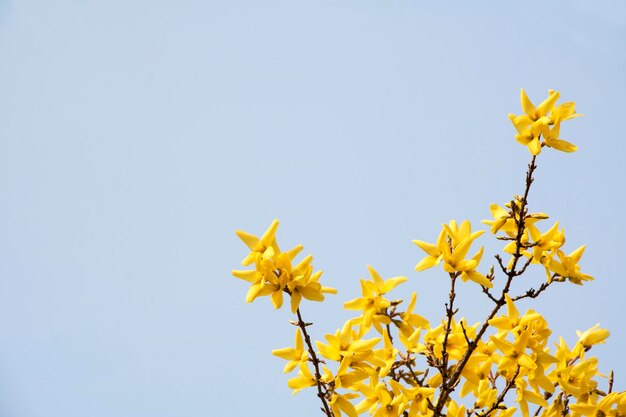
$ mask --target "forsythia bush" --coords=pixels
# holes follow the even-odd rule
[[[406,281],[406,277],[382,278],[374,268],[369,266],[370,280],[361,280],[361,296],[345,303],[344,308],[359,313],[333,334],[327,334],[324,341],[311,342],[300,308],[301,300],[324,301],[324,295],[337,291],[320,283],[321,271],[314,272],[311,255],[296,263],[295,258],[303,249],[302,244],[284,252],[280,250],[275,237],[278,224],[276,219],[260,238],[241,231],[236,233],[251,251],[241,263],[254,269],[233,271],[233,275],[251,283],[246,299],[249,303],[261,296],[269,296],[275,308],[282,307],[285,294],[289,297],[291,311],[297,316],[294,346],[275,350],[273,354],[287,361],[283,371],[298,373],[287,382],[294,393],[309,387],[314,388],[326,416],[356,416],[367,411],[375,417],[423,416],[434,417],[510,417],[517,412],[526,417],[604,416],[626,417],[626,392],[613,392],[613,374],[603,376],[598,370],[598,359],[588,355],[593,346],[604,342],[610,333],[596,326],[579,334],[575,346],[568,346],[561,337],[557,343],[549,343],[551,331],[543,315],[531,309],[522,314],[516,307],[517,301],[538,296],[554,284],[567,282],[580,285],[594,278],[582,272],[579,263],[586,246],[565,253],[565,234],[558,223],[540,228],[549,217],[542,212],[529,212],[528,200],[538,157],[545,147],[571,153],[578,148],[560,137],[560,123],[578,116],[573,101],[556,105],[560,93],[550,90],[547,98],[536,107],[521,90],[522,115],[508,115],[517,132],[516,140],[527,147],[532,155],[525,178],[525,189],[502,207],[493,203],[490,208],[493,219],[483,221],[497,239],[506,243],[501,254],[495,255],[497,267],[484,268],[481,264],[483,248],[470,252],[472,245],[484,234],[483,230],[473,232],[469,221],[445,223],[435,242],[413,241],[426,255],[416,266],[416,271],[441,266],[451,283],[443,320],[433,324],[415,312],[416,294],[412,294],[405,310],[402,301],[388,298],[391,291]],[[481,286],[485,299],[494,306],[483,322],[472,324],[457,316],[455,298],[460,282]],[[545,271],[546,280],[540,287],[517,294],[511,292],[511,284],[535,268]]]

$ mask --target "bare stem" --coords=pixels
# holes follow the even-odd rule
[[[326,396],[326,390],[321,379],[320,366],[320,361],[311,342],[311,340],[306,328],[309,323],[304,323],[299,307],[296,312],[298,319],[297,325],[301,330],[304,336],[305,342],[307,346],[309,354],[313,363],[314,367],[318,393],[317,395],[320,399],[323,406],[323,410],[328,417],[334,417],[334,414],[328,404]]]

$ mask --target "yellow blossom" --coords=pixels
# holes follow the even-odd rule
[[[509,118],[517,131],[516,140],[523,145],[527,146],[532,155],[538,155],[543,145],[548,146],[561,151],[572,152],[576,150],[575,146],[559,138],[560,128],[560,122],[581,116],[574,111],[575,103],[571,102],[565,103],[555,107],[556,102],[559,98],[560,94],[553,90],[549,90],[548,97],[537,108],[530,100],[523,89],[521,89],[520,99],[524,114],[520,115],[509,114]],[[544,142],[540,141],[543,136]]]
[[[383,314],[385,309],[391,305],[390,301],[384,298],[383,295],[390,291],[401,283],[406,281],[407,277],[395,277],[384,280],[374,268],[368,265],[368,269],[372,278],[371,281],[360,279],[362,293],[362,297],[354,299],[344,303],[344,308],[348,310],[363,310],[362,316],[363,318],[360,322],[366,332],[372,324],[382,333],[381,324],[391,324],[390,318]]]
[[[333,413],[335,417],[341,417],[342,413],[345,414],[349,417],[358,417],[358,413],[355,407],[350,400],[354,399],[359,397],[359,395],[354,393],[339,394],[334,391],[329,402]]]
[[[529,417],[529,409],[528,402],[544,407],[548,407],[547,403],[543,396],[531,390],[526,390],[527,384],[525,380],[517,378],[515,381],[517,396],[515,401],[519,404],[521,412],[523,417]]]
[[[406,338],[410,337],[413,333],[415,328],[425,329],[429,327],[429,323],[427,319],[418,314],[414,314],[413,311],[415,307],[417,295],[414,291],[411,296],[411,299],[406,311],[400,314],[400,320],[394,321],[399,329],[401,336],[403,335]]]
[[[419,240],[413,240],[413,243],[422,249],[428,255],[415,266],[416,271],[420,271],[438,265],[443,259],[444,263],[443,268],[447,273],[459,273],[459,275],[464,282],[471,280],[490,289],[494,285],[483,275],[476,271],[476,269],[482,257],[483,247],[470,259],[465,259],[470,247],[474,240],[484,233],[484,231],[471,232],[471,226],[468,220],[462,222],[460,227],[455,220],[451,220],[449,225],[444,224],[443,229],[440,234],[435,245]]]
[[[334,335],[330,334],[325,335],[328,345],[316,340],[317,347],[321,355],[331,360],[339,361],[344,357],[348,356],[354,361],[359,361],[369,359],[373,354],[372,348],[380,341],[380,338],[366,339],[360,339],[352,328],[352,322],[346,322],[341,330],[337,330]]]
[[[313,268],[311,265],[312,257],[307,255],[297,266],[293,268],[292,279],[286,285],[291,296],[291,309],[294,314],[296,312],[303,297],[309,300],[316,301],[324,301],[324,293],[328,293],[337,294],[336,288],[324,287],[319,283],[319,279],[322,275],[322,271],[313,272]]]
[[[302,362],[299,367],[299,371],[296,377],[292,378],[288,382],[288,387],[294,390],[292,394],[295,394],[301,390],[308,387],[317,385],[317,380],[308,368],[307,362]]]
[[[584,245],[567,255],[560,250],[557,250],[558,262],[556,259],[552,258],[547,266],[549,270],[564,278],[566,278],[571,282],[580,285],[585,281],[593,280],[592,276],[580,272],[580,266],[578,263],[585,249]]]
[[[246,258],[242,261],[242,266],[247,266],[257,261],[265,253],[268,248],[272,248],[278,254],[280,251],[275,239],[275,235],[279,224],[278,220],[274,219],[270,226],[260,238],[241,230],[236,231],[237,236],[246,244],[251,251]]]
[[[573,152],[577,150],[576,146],[564,140],[559,138],[560,132],[560,126],[561,120],[557,119],[554,123],[554,125],[551,129],[548,125],[543,125],[543,132],[542,132],[546,146],[568,153]]]
[[[593,345],[605,343],[610,334],[608,330],[599,328],[599,324],[597,324],[584,332],[577,331],[576,332],[580,342],[584,348],[588,348]]]
[[[308,354],[304,347],[302,335],[299,328],[296,329],[295,344],[295,348],[287,347],[289,348],[276,349],[272,351],[272,354],[281,358],[289,361],[284,368],[284,372],[286,373],[290,372],[299,365],[307,362],[308,358]]]
[[[427,387],[419,387],[406,388],[399,383],[391,379],[390,385],[395,388],[394,392],[401,392],[405,400],[409,405],[408,413],[412,416],[425,415],[428,410],[428,401],[432,399],[436,390],[435,388]]]

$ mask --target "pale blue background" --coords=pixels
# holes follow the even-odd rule
[[[476,226],[489,215],[487,206],[521,192],[528,151],[515,143],[507,112],[520,112],[519,88],[524,86],[537,102],[553,87],[588,116],[563,125],[562,136],[580,146],[578,154],[541,153],[536,184],[530,196],[531,210],[548,212],[567,229],[567,251],[587,243],[583,269],[598,279],[584,287],[562,286],[548,293],[540,304],[524,303],[520,308],[538,307],[558,333],[573,341],[576,332],[600,322],[613,333],[610,343],[597,349],[603,371],[617,370],[617,387],[626,388],[626,329],[624,325],[624,221],[626,54],[626,9],[621,1],[527,2],[514,6],[506,2],[329,1],[0,1],[0,417],[318,416],[317,401],[310,391],[291,397],[280,360],[269,355],[272,349],[293,343],[288,311],[274,312],[266,298],[248,306],[244,301],[247,284],[229,276],[247,252],[233,233],[238,228],[261,234],[275,216],[283,221],[278,236],[285,247],[302,242],[324,272],[323,280],[341,292],[324,305],[303,304],[305,318],[315,321],[315,338],[342,325],[341,303],[355,296],[369,262],[385,276],[408,275],[411,281],[396,293],[419,292],[418,310],[435,322],[441,314],[448,283],[441,271],[412,272],[422,254],[410,239],[434,240],[443,221],[467,218]],[[480,320],[488,304],[474,286],[466,286],[459,300],[471,321]],[[544,276],[536,269],[526,282],[536,286]],[[489,255],[500,245],[483,238]]]

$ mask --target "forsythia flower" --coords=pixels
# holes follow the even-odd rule
[[[295,348],[288,348],[276,349],[272,351],[272,354],[281,358],[289,361],[284,368],[284,372],[286,373],[290,372],[299,365],[308,361],[308,354],[304,348],[302,336],[300,329],[296,329],[295,344]]]
[[[350,401],[351,399],[358,398],[360,395],[353,393],[340,394],[333,392],[332,396],[329,403],[335,417],[341,417],[343,411],[348,417],[358,417],[358,413],[354,405]]]
[[[420,271],[437,265],[444,260],[444,270],[449,273],[458,273],[464,282],[471,280],[485,287],[492,288],[493,284],[483,275],[477,272],[476,269],[482,257],[483,247],[470,259],[464,259],[473,241],[485,232],[483,231],[471,232],[471,226],[468,220],[463,221],[459,227],[455,220],[451,220],[448,226],[444,224],[435,245],[419,240],[413,240],[413,243],[422,249],[428,255],[416,265],[415,270]]]
[[[358,321],[366,332],[372,324],[382,333],[380,323],[385,324],[390,324],[390,318],[383,314],[385,309],[391,305],[390,301],[384,298],[383,295],[390,291],[398,285],[407,280],[407,277],[396,277],[383,280],[382,278],[374,268],[368,265],[368,269],[372,278],[372,281],[360,280],[362,292],[362,297],[353,299],[343,304],[346,310],[362,310],[362,320]]]
[[[306,362],[300,363],[298,375],[288,381],[288,387],[294,390],[292,394],[295,394],[301,390],[308,387],[317,385],[317,380],[314,375],[310,371]]]
[[[567,255],[563,251],[557,250],[557,253],[559,260],[552,258],[548,265],[548,268],[555,273],[567,279],[571,282],[582,286],[582,281],[589,281],[594,279],[591,275],[580,273],[580,266],[578,263],[585,249],[584,245]]]
[[[313,272],[313,268],[311,265],[312,257],[308,256],[299,264],[293,269],[292,278],[286,285],[291,297],[291,309],[294,314],[296,312],[303,297],[309,300],[316,301],[324,301],[324,293],[329,293],[336,294],[337,292],[334,288],[324,287],[319,283],[319,279],[322,275],[322,271]]]
[[[406,311],[400,314],[401,320],[395,321],[394,322],[398,328],[401,334],[401,337],[409,338],[413,333],[415,328],[421,329],[425,329],[429,328],[429,324],[428,320],[421,316],[413,313],[415,307],[417,295],[414,291]]]
[[[336,293],[335,289],[328,287],[324,287],[318,282],[321,275],[321,271],[313,273],[313,269],[311,265],[312,259],[310,255],[306,257],[297,265],[293,268],[292,263],[295,258],[302,250],[303,246],[299,245],[286,252],[281,252],[275,238],[276,232],[279,222],[275,219],[261,238],[239,230],[235,231],[237,235],[248,247],[251,251],[246,258],[242,261],[242,265],[247,266],[254,263],[255,270],[235,270],[231,273],[236,277],[252,283],[245,300],[250,303],[257,297],[270,295],[272,303],[277,310],[283,303],[283,292],[291,295],[291,306],[292,312],[296,312],[303,297],[310,300],[317,301],[324,301],[324,293]]]
[[[577,331],[576,332],[580,342],[584,348],[588,348],[594,345],[599,344],[605,343],[610,334],[608,330],[600,328],[598,323],[596,325],[589,329],[584,332]]]
[[[251,251],[248,255],[242,262],[242,266],[247,266],[260,260],[269,248],[273,249],[274,253],[279,253],[280,251],[275,239],[275,235],[279,224],[278,220],[274,219],[266,232],[260,238],[240,230],[236,231],[237,236],[248,246]]]
[[[509,118],[513,124],[517,131],[516,140],[521,144],[525,145],[533,155],[538,155],[543,145],[566,152],[573,152],[578,148],[565,140],[559,139],[560,127],[561,122],[581,115],[576,113],[574,109],[576,103],[570,102],[561,104],[555,108],[556,101],[560,98],[560,93],[553,90],[549,90],[548,97],[537,107],[531,102],[523,89],[521,89],[520,99],[524,114],[520,115],[509,114]],[[544,141],[540,142],[543,136]]]
[[[331,360],[339,361],[346,357],[350,357],[354,361],[368,360],[373,354],[372,348],[380,341],[380,337],[367,340],[360,339],[352,328],[352,324],[348,320],[340,331],[338,329],[334,335],[329,334],[325,335],[328,345],[316,340],[317,347],[321,355]]]

